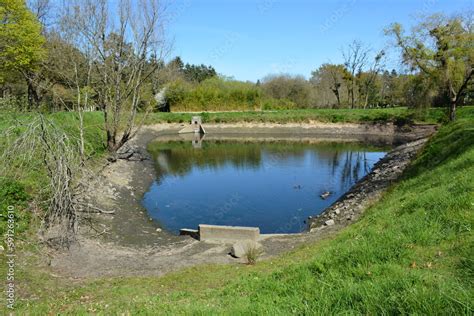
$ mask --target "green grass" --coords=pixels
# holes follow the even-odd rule
[[[190,122],[192,115],[201,115],[203,119],[204,123],[226,123],[249,122],[290,123],[313,122],[311,121],[334,123],[376,123],[393,122],[398,124],[411,123],[438,123],[446,121],[446,110],[441,108],[437,108],[421,111],[415,111],[404,108],[389,108],[387,109],[306,109],[293,110],[232,112],[213,112],[191,113],[153,113],[148,116],[146,120],[146,124],[168,123],[177,123]],[[463,107],[458,110],[459,116],[473,115],[474,107]]]
[[[105,149],[104,145],[105,137],[103,118],[101,112],[86,112],[84,115],[84,136],[87,148],[89,154],[101,154]],[[46,114],[45,117],[62,129],[71,137],[79,137],[79,116],[73,112],[56,112],[58,113]],[[10,127],[14,126],[21,130],[37,114],[29,113],[18,113],[9,111],[7,112],[0,112],[0,132]]]
[[[332,237],[317,243],[309,244],[273,260],[259,262],[256,266],[234,265],[216,265],[198,266],[160,277],[107,278],[76,283],[54,278],[34,267],[35,261],[31,259],[17,268],[20,299],[17,303],[17,314],[79,314],[96,313],[105,315],[124,314],[255,314],[285,315],[290,313],[301,314],[434,314],[449,315],[474,313],[474,237],[472,231],[474,217],[474,113],[466,108],[457,122],[446,124],[430,142],[399,183],[395,185],[365,213],[361,220]]]

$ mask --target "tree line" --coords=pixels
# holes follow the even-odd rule
[[[179,56],[165,63],[170,49],[165,37],[166,7],[158,0],[140,0],[138,4],[123,0],[115,7],[106,0],[75,0],[61,6],[56,6],[48,0],[0,0],[2,20],[0,39],[0,91],[3,102],[28,110],[41,108],[49,111],[68,110],[103,110],[108,126],[109,148],[118,148],[132,135],[133,123],[125,124],[126,135],[122,140],[118,139],[116,126],[122,119],[122,112],[128,112],[126,121],[131,122],[139,111],[162,110],[166,111],[237,110],[285,109],[296,108],[363,108],[405,106],[412,107],[449,106],[451,119],[455,118],[456,106],[472,103],[474,93],[472,82],[474,58],[472,14],[468,13],[448,17],[440,14],[427,17],[407,33],[396,22],[384,31],[400,52],[401,60],[407,69],[402,73],[385,68],[386,51],[374,51],[359,41],[354,41],[341,50],[342,64],[325,63],[313,70],[309,79],[285,74],[270,75],[254,83],[238,81],[218,74],[212,66],[184,63]]]

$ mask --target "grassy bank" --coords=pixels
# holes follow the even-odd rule
[[[320,122],[338,123],[393,122],[401,124],[414,122],[427,123],[438,123],[444,121],[446,117],[446,111],[443,109],[432,109],[420,112],[409,110],[405,108],[390,108],[386,109],[310,109],[267,111],[227,112],[180,113],[153,113],[146,119],[146,124],[165,123],[176,123],[189,122],[193,115],[201,115],[205,123],[226,123],[249,122],[287,123]],[[461,115],[465,112],[474,110],[469,107],[460,109]]]
[[[228,265],[199,266],[162,277],[119,278],[71,283],[34,270],[27,262],[18,266],[18,285],[20,298],[17,302],[17,313],[44,314],[50,313],[73,314],[97,313],[102,314],[176,314],[191,313],[200,314],[215,313],[238,314],[338,314],[469,314],[473,312],[474,284],[474,238],[472,231],[474,220],[473,206],[474,200],[474,115],[465,112],[458,121],[444,126],[430,142],[402,180],[386,193],[381,201],[372,206],[359,221],[330,239],[303,247],[273,260],[260,262],[256,266]]]

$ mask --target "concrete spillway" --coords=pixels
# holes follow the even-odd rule
[[[200,116],[193,116],[191,122],[191,124],[185,127],[178,132],[180,134],[188,133],[201,134],[205,134],[206,132],[203,126],[202,125],[202,120]]]

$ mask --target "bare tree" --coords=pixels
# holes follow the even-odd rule
[[[383,68],[383,59],[385,55],[385,51],[381,50],[375,57],[373,63],[371,64],[366,77],[363,83],[364,92],[365,96],[364,105],[363,104],[364,110],[368,105],[370,92],[373,87],[378,75]]]
[[[50,21],[49,21],[51,13],[52,5],[50,0],[28,0],[27,5],[43,26],[45,28],[49,25]]]
[[[97,94],[99,107],[104,113],[105,125],[107,140],[107,147],[110,152],[115,152],[136,134],[143,122],[144,117],[140,122],[136,123],[137,112],[142,101],[143,83],[152,76],[158,69],[158,64],[151,67],[149,61],[151,56],[157,56],[161,59],[166,50],[166,42],[164,36],[164,12],[165,8],[159,0],[142,0],[134,2],[133,7],[130,0],[122,0],[115,6],[109,5],[107,0],[83,0],[70,5],[72,13],[67,15],[65,21],[80,38],[76,39],[90,49],[90,56],[95,78],[90,84]],[[152,107],[148,104],[147,111]],[[115,13],[115,16],[108,16]]]
[[[73,110],[77,115],[79,120],[80,157],[83,164],[86,157],[85,158],[84,131],[84,112],[94,110],[95,106],[91,100],[90,95],[93,89],[91,88],[93,64],[93,54],[94,48],[89,41],[85,40],[81,35],[75,32],[74,25],[70,25],[72,21],[69,17],[74,14],[70,6],[63,8],[61,13],[62,17],[59,22],[59,26],[55,34],[57,37],[56,41],[59,45],[54,46],[59,48],[55,55],[63,55],[59,57],[64,62],[52,72],[61,77],[61,83],[67,85],[75,94],[75,102]]]
[[[355,108],[355,95],[356,79],[356,75],[361,72],[364,66],[366,65],[368,57],[369,49],[364,46],[361,42],[357,41],[353,41],[346,50],[342,52],[344,60],[344,64],[348,71],[349,72],[345,79],[348,81],[348,92],[350,100],[351,108]]]

